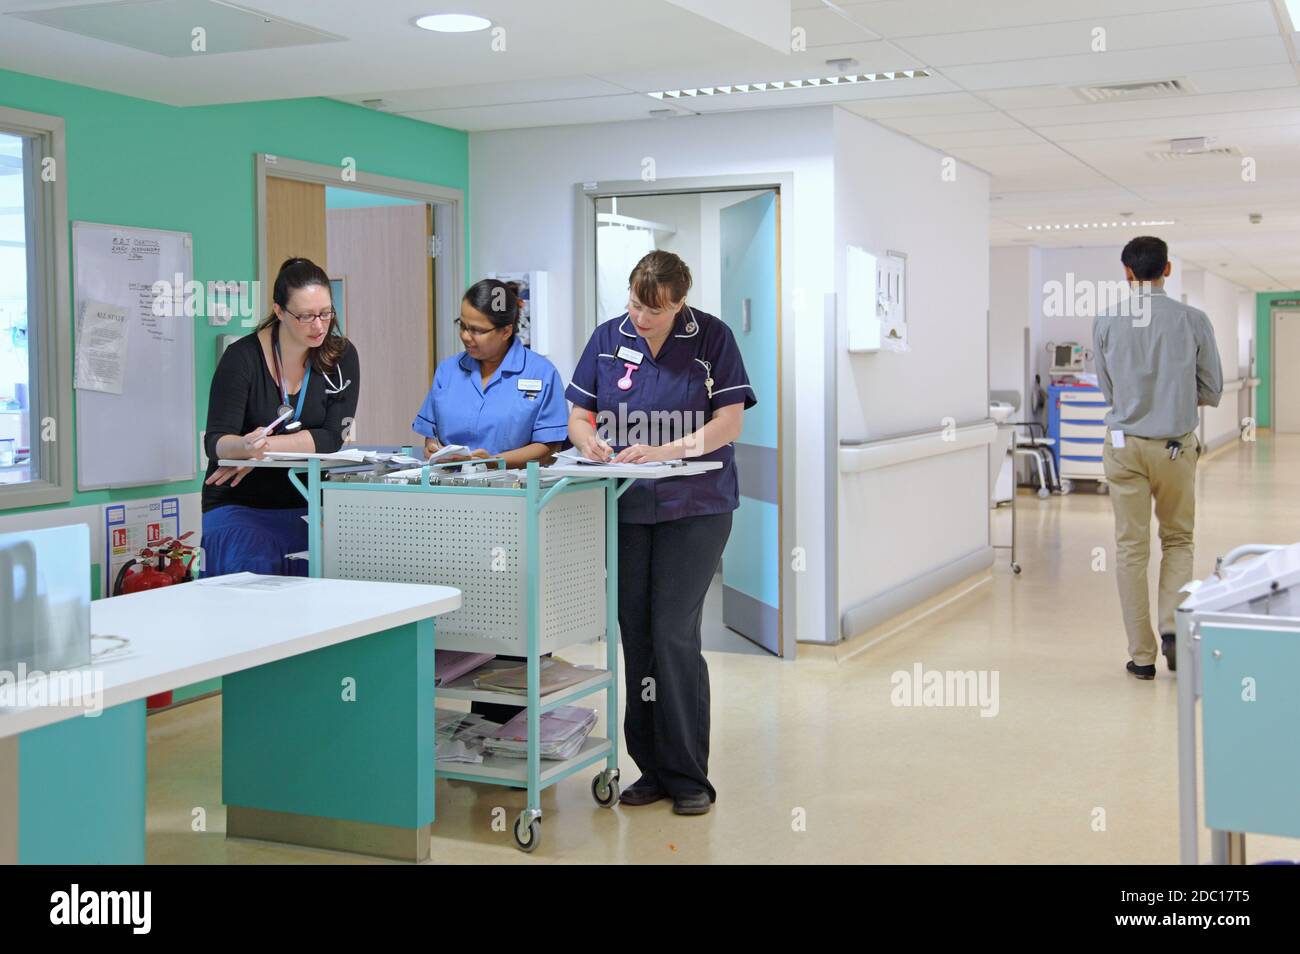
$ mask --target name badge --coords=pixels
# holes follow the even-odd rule
[[[629,348],[625,346],[620,346],[617,353],[618,358],[634,363],[639,366],[643,359],[644,355],[640,352]]]
[[[543,383],[541,379],[518,379],[518,389],[527,392],[540,392]]]

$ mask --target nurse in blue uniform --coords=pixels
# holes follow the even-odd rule
[[[473,285],[464,295],[457,324],[464,351],[439,363],[428,394],[413,422],[413,429],[424,436],[427,455],[455,443],[469,448],[469,454],[443,458],[448,461],[466,458],[504,457],[509,468],[524,467],[529,461],[549,459],[567,437],[567,411],[562,380],[552,363],[523,345],[517,337],[520,306],[517,285],[487,278]],[[471,711],[495,722],[505,723],[519,711],[517,706],[474,702]]]
[[[701,616],[705,597],[722,555],[740,499],[732,444],[742,432],[743,411],[756,403],[734,336],[725,322],[685,304],[692,277],[685,263],[671,252],[655,251],[642,258],[630,275],[628,312],[597,327],[581,357],[565,395],[574,404],[569,420],[569,439],[588,459],[639,462],[685,460],[722,462],[722,469],[698,475],[635,482],[619,501],[619,619],[625,663],[625,737],[628,752],[642,772],[640,779],[622,793],[621,805],[642,805],[670,797],[678,814],[707,814],[717,794],[708,777],[710,691],[707,666],[701,652]]]
[[[457,324],[464,351],[439,363],[428,394],[411,426],[425,438],[426,455],[457,443],[469,448],[469,457],[504,457],[508,467],[515,468],[550,457],[566,438],[567,411],[560,376],[550,361],[521,344],[517,337],[520,303],[517,286],[488,278],[473,285],[464,295]]]

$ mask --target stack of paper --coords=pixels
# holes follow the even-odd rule
[[[622,463],[593,461],[585,456],[575,448],[569,448],[555,455],[553,467],[562,468],[578,465],[597,471],[606,470],[621,471],[627,467],[635,471],[657,472],[667,471],[684,466],[687,462],[682,460]]]
[[[436,760],[444,762],[459,762],[477,764],[483,761],[484,739],[502,727],[476,714],[439,709],[434,712],[436,716]]]
[[[596,711],[581,707],[563,706],[540,716],[540,757],[549,760],[563,760],[575,756],[597,722]],[[517,758],[527,758],[528,713],[525,709],[483,741],[486,754]]]
[[[540,679],[539,694],[543,696],[556,691],[576,684],[593,676],[597,670],[589,668],[580,668],[556,657],[539,659]],[[477,688],[523,696],[527,694],[527,665],[509,668],[493,669],[475,677],[475,684]]]

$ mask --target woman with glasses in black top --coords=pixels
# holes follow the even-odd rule
[[[304,575],[304,561],[287,561],[287,555],[307,548],[306,502],[282,469],[218,466],[218,460],[260,460],[267,451],[332,452],[340,449],[356,412],[360,380],[358,351],[340,332],[326,272],[307,259],[293,258],[282,264],[273,287],[273,312],[250,334],[231,345],[221,357],[211,384],[205,442],[209,464],[202,494],[204,574],[210,576],[245,571],[276,575]]]

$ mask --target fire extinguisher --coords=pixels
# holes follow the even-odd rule
[[[191,531],[178,538],[165,538],[155,549],[143,548],[137,557],[127,561],[119,571],[113,585],[111,595],[116,596],[147,591],[191,580],[195,549],[184,542],[192,535]],[[146,709],[160,709],[171,705],[173,695],[170,690],[146,698]]]

